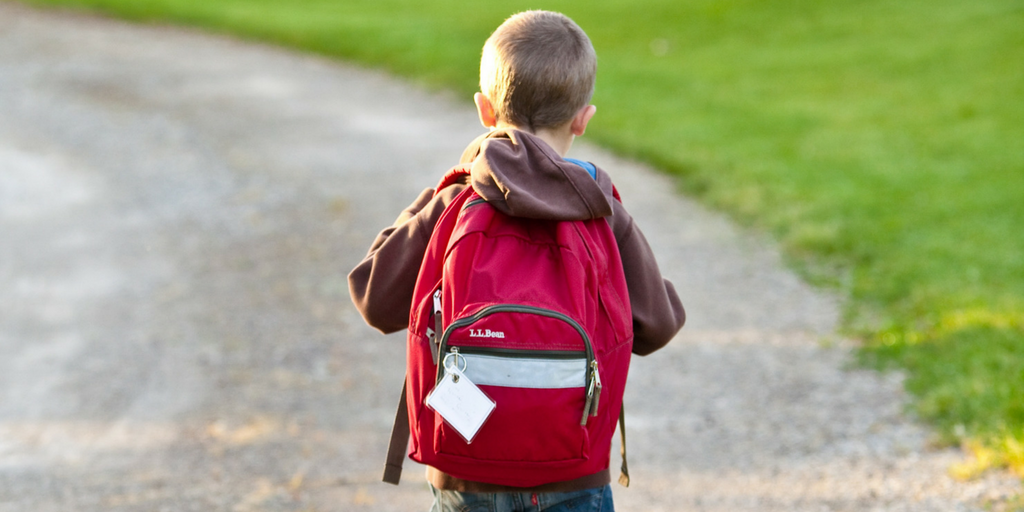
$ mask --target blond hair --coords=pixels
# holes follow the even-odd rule
[[[484,44],[480,73],[480,88],[495,108],[495,120],[533,131],[540,128],[558,127],[571,120],[579,110],[589,104],[593,94],[596,72],[596,54],[588,37],[576,23],[560,13],[534,10],[513,15],[497,28]]]

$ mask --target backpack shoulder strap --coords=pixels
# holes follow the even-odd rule
[[[463,179],[463,177],[467,177],[471,174],[469,166],[463,165],[458,165],[447,171],[436,187],[434,194],[435,196],[443,189],[450,185],[457,183]]]
[[[622,486],[627,487],[629,486],[630,480],[626,456],[626,444],[625,421],[624,403],[620,409],[619,428],[621,439],[620,453],[621,453],[622,462],[620,470],[620,476],[618,481]]]
[[[410,435],[410,427],[406,402],[407,398],[406,386],[404,382],[397,410],[386,459],[385,467],[382,480],[387,483],[398,485],[400,480],[404,460],[408,446]]]

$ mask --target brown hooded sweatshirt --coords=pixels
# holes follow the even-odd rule
[[[633,353],[645,356],[666,345],[684,324],[685,312],[672,284],[663,278],[648,243],[620,202],[613,198],[611,178],[599,168],[595,179],[583,168],[565,160],[541,139],[526,132],[514,130],[494,130],[473,141],[463,154],[460,165],[471,165],[470,184],[460,183],[446,187],[434,196],[434,189],[427,189],[401,213],[395,223],[378,234],[366,257],[348,275],[351,298],[367,323],[385,333],[395,332],[408,327],[414,285],[433,228],[446,206],[468,185],[498,210],[509,215],[536,219],[575,220],[607,218],[619,247],[629,294],[634,330]],[[436,488],[469,492],[549,492],[578,490],[603,485],[611,481],[608,470],[572,481],[554,483],[531,489],[514,488],[458,479],[432,468],[428,468],[427,478]]]

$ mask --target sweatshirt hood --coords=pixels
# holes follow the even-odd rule
[[[469,166],[471,184],[477,193],[500,211],[510,216],[550,220],[582,220],[605,217],[612,214],[612,181],[602,169],[597,169],[596,179],[586,170],[578,165],[565,160],[545,142],[537,136],[518,130],[494,130],[476,139],[465,151],[460,163]]]

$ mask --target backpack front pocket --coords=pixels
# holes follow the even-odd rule
[[[495,402],[496,407],[470,444],[435,414],[435,451],[446,455],[501,462],[541,463],[549,465],[572,464],[589,458],[589,435],[585,424],[595,394],[589,391],[599,379],[589,339],[578,323],[561,313],[518,305],[493,305],[475,314],[455,321],[446,328],[440,344],[441,353],[453,356],[463,374]],[[444,369],[442,363],[439,367],[439,379]]]
[[[577,462],[588,457],[589,443],[587,429],[580,424],[580,412],[585,408],[587,360],[583,352],[552,352],[496,350],[481,348],[459,347],[460,369],[464,368],[463,374],[495,402],[496,407],[470,445],[438,416],[435,433],[436,452],[482,460],[510,462]]]

